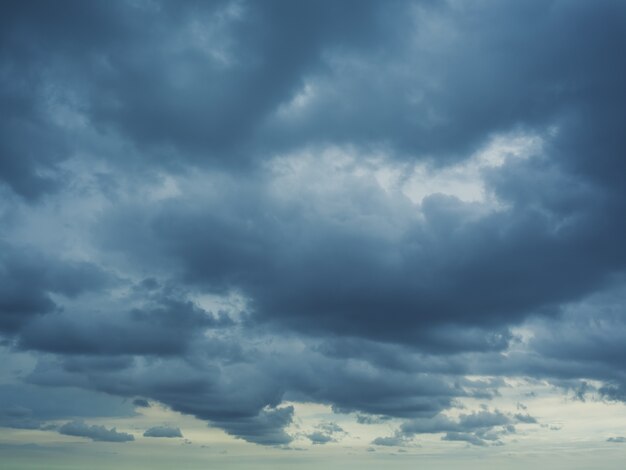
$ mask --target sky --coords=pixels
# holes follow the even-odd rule
[[[626,246],[626,2],[615,0],[414,0],[18,1],[4,0],[0,10],[0,469],[14,469],[320,469],[589,469],[621,469],[626,455]]]

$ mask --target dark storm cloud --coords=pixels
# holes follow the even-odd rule
[[[520,367],[524,373],[553,379],[554,383],[570,391],[577,397],[584,399],[588,394],[596,393],[609,400],[626,401],[626,368],[622,359],[626,353],[623,340],[626,334],[626,318],[624,310],[625,292],[623,286],[623,281],[620,277],[616,282],[617,286],[600,292],[588,298],[584,301],[563,306],[561,313],[556,319],[541,319],[532,323],[534,335],[529,344],[532,355],[519,357],[509,367]],[[587,383],[589,379],[601,381],[604,385],[597,388]]]
[[[459,358],[465,365],[455,373],[469,373],[491,376],[518,376],[544,380],[561,389],[575,399],[584,401],[588,399],[603,399],[613,401],[626,401],[626,372],[622,359],[626,320],[624,316],[624,297],[623,276],[612,280],[611,286],[581,300],[561,305],[548,312],[539,312],[523,324],[523,329],[532,335],[525,339],[518,337],[513,340],[512,349],[504,355],[499,353],[465,354]],[[532,417],[517,413],[516,418],[521,422],[532,422]],[[445,364],[449,367],[455,366],[455,362],[446,358]],[[602,385],[596,386],[590,381],[598,381]],[[441,371],[446,369],[441,364]]]
[[[38,81],[36,77],[37,72],[27,64],[20,65],[20,57],[7,58],[11,47],[5,42],[6,38],[2,38],[0,48],[0,106],[3,110],[3,117],[0,121],[0,182],[7,185],[18,194],[28,199],[35,199],[59,184],[49,173],[68,150],[63,134],[47,113],[43,101],[42,93],[38,93],[32,82]],[[6,23],[2,29],[6,31]]]
[[[358,221],[372,210],[346,189],[352,207],[343,214],[342,226],[331,217],[308,213],[308,206],[298,203],[277,205],[268,194],[269,189],[253,181],[247,191],[236,194],[228,184],[210,208],[199,208],[194,201],[179,200],[150,214],[142,207],[131,207],[106,219],[106,226],[136,226],[138,238],[105,234],[107,245],[125,252],[141,263],[146,256],[153,262],[175,260],[182,271],[184,281],[215,290],[241,289],[251,298],[256,320],[270,322],[310,333],[352,335],[381,340],[407,342],[433,352],[459,350],[504,350],[511,337],[506,327],[543,308],[576,299],[608,282],[610,275],[623,267],[624,257],[617,234],[623,231],[621,219],[605,217],[614,210],[602,190],[585,190],[585,203],[572,176],[559,176],[545,182],[545,168],[530,161],[515,176],[507,166],[494,179],[532,185],[532,200],[502,195],[516,204],[511,209],[476,218],[475,206],[450,196],[434,195],[425,199],[421,206],[424,218],[420,221],[411,213],[419,208],[408,206],[403,216],[407,224],[395,236],[366,230]],[[381,188],[369,188],[369,198],[390,204]],[[553,201],[555,180],[561,186],[560,200]],[[381,222],[392,223],[396,220],[382,217]]]
[[[6,120],[5,180],[20,194],[39,194],[40,172],[72,154],[72,149],[56,152],[45,135],[61,136],[68,134],[39,109],[47,102],[51,114],[61,115],[64,109],[78,110],[95,129],[114,129],[125,137],[150,149],[150,159],[166,157],[171,168],[180,165],[174,159],[219,160],[224,164],[266,156],[277,149],[299,147],[311,143],[385,144],[407,159],[430,155],[435,163],[464,157],[492,134],[514,128],[541,129],[556,122],[565,122],[575,166],[605,178],[614,175],[616,149],[624,144],[614,123],[620,120],[624,68],[618,52],[623,44],[624,5],[609,0],[588,5],[534,1],[517,4],[493,2],[467,6],[436,2],[395,2],[390,5],[361,1],[298,3],[284,1],[187,3],[182,7],[166,2],[84,6],[80,1],[60,4],[5,2],[2,56],[7,84],[26,83],[24,88],[7,92],[12,117]],[[302,111],[281,117],[280,112],[309,82],[315,91],[310,104]],[[601,171],[594,171],[584,153],[598,149],[604,155],[596,160]]]
[[[134,436],[131,434],[117,431],[115,427],[108,429],[106,427],[99,425],[89,425],[82,421],[73,421],[64,424],[58,428],[58,432],[65,435],[89,438],[94,441],[111,442],[123,442],[134,441]]]
[[[318,65],[321,53],[328,44],[349,47],[372,43],[376,35],[377,18],[375,13],[381,8],[374,2],[317,2],[313,4],[298,4],[282,1],[271,1],[261,6],[252,2],[236,5],[224,3],[208,8],[197,5],[178,15],[181,19],[172,25],[171,17],[162,14],[171,11],[172,5],[166,3],[161,14],[155,18],[157,27],[177,28],[179,33],[193,19],[206,28],[205,33],[217,35],[210,44],[186,44],[173,50],[166,59],[170,73],[163,74],[164,57],[146,48],[144,42],[134,43],[142,57],[141,64],[133,63],[125,57],[110,63],[116,74],[101,84],[121,106],[112,107],[108,101],[98,102],[96,97],[94,106],[96,119],[111,123],[136,140],[147,143],[171,143],[180,148],[202,153],[204,159],[224,158],[213,153],[233,152],[243,145],[246,152],[257,151],[246,147],[263,118],[292,95],[300,84],[304,73]],[[211,61],[203,47],[208,49],[212,47],[228,49],[223,53],[234,57],[223,59],[234,64],[221,64]],[[241,17],[234,13],[228,19],[229,9],[239,8]],[[213,24],[217,11],[221,16],[221,25]]]
[[[363,412],[373,415],[382,415],[405,418],[420,416],[432,416],[451,405],[455,397],[472,395],[473,390],[464,388],[443,377],[435,375],[397,372],[372,367],[366,362],[360,367],[350,367],[349,361],[334,362],[318,361],[309,361],[306,368],[296,369],[292,366],[291,374],[288,378],[294,399],[302,398],[306,401],[311,401],[331,404],[336,412],[346,413],[355,412]]]
[[[408,371],[391,371],[363,361],[325,356],[308,349],[297,352],[288,344],[267,350],[266,340],[244,335],[230,339],[248,345],[242,354],[244,360],[229,361],[223,356],[215,356],[199,342],[182,358],[163,356],[111,365],[95,363],[92,357],[60,357],[54,361],[41,361],[27,379],[46,388],[70,384],[126,397],[140,395],[162,403],[177,411],[203,419],[233,435],[251,442],[274,445],[287,443],[291,439],[284,429],[291,421],[293,410],[280,408],[282,400],[327,403],[340,413],[355,412],[404,418],[432,417],[451,406],[457,397],[489,398],[498,384],[476,383],[458,378]],[[317,431],[336,440],[341,432],[331,423],[319,426]]]
[[[447,431],[460,431],[464,432],[479,428],[490,428],[496,426],[506,425],[512,422],[511,418],[499,411],[492,412],[484,410],[470,414],[461,414],[457,422],[442,415],[429,419],[418,419],[405,423],[402,427],[402,431],[407,434],[422,433],[435,433]]]
[[[220,212],[168,207],[146,222],[157,235],[156,248],[179,259],[188,280],[202,281],[209,288],[239,288],[252,298],[259,317],[301,330],[372,336],[378,339],[410,341],[432,349],[500,349],[507,346],[507,325],[524,317],[530,311],[577,297],[605,282],[606,275],[623,267],[625,260],[616,241],[624,229],[622,204],[611,199],[613,189],[594,186],[616,171],[587,172],[596,178],[590,182],[580,174],[595,153],[587,144],[573,150],[570,141],[603,137],[601,165],[610,165],[622,143],[605,121],[620,112],[604,97],[623,72],[608,47],[610,41],[624,42],[619,27],[624,12],[617,4],[607,2],[598,7],[530,2],[523,7],[492,3],[479,7],[430,6],[414,9],[399,4],[383,13],[377,5],[321,3],[305,7],[277,1],[262,7],[247,4],[238,12],[218,3],[203,8],[193,5],[174,15],[167,3],[160,8],[130,7],[122,21],[118,5],[100,16],[68,2],[67,9],[98,25],[82,52],[74,50],[61,16],[43,17],[16,9],[16,24],[35,35],[49,27],[61,57],[87,73],[85,56],[103,55],[114,73],[93,80],[99,93],[86,92],[93,123],[109,121],[134,140],[198,147],[207,155],[249,140],[254,124],[292,96],[305,77],[322,77],[333,86],[341,86],[332,64],[390,65],[381,87],[369,81],[342,91],[339,103],[362,102],[379,112],[357,112],[380,134],[374,140],[412,149],[411,155],[465,155],[495,132],[559,125],[559,135],[549,139],[547,164],[532,162],[504,168],[492,176],[490,188],[514,209],[468,223],[473,208],[451,197],[431,196],[421,204],[427,224],[407,227],[400,243],[355,230],[346,232],[313,220],[283,212],[252,189],[249,201],[234,204],[226,197]],[[232,45],[235,65],[224,70],[207,60],[200,60],[189,30],[192,21],[206,19],[208,31],[212,17],[223,19],[219,38]],[[339,128],[338,142],[361,143],[367,131],[305,114],[302,134],[323,142]],[[144,47],[166,24],[174,32],[160,40],[174,56],[167,66],[190,82],[178,88],[169,74],[151,72],[163,69],[164,59]],[[380,53],[400,39],[384,28],[414,27],[416,35],[382,59]],[[428,29],[429,21],[440,20],[465,46],[457,52],[455,38],[447,42]],[[407,115],[424,115],[425,108],[442,117],[416,125]],[[395,77],[392,66],[414,56],[403,76]],[[146,239],[126,240],[124,250],[144,252],[133,244],[146,244]],[[17,27],[5,34],[20,46],[25,40]],[[410,10],[415,22],[388,23]],[[322,116],[341,114],[314,101]],[[431,327],[442,323],[463,325],[457,331]],[[419,42],[439,39],[432,51],[424,50]],[[345,74],[350,83],[360,84],[349,67]],[[500,334],[480,329],[502,323]],[[408,93],[423,96],[412,109]],[[119,50],[122,38],[131,44],[125,55]],[[394,322],[383,320],[382,311],[393,311]],[[428,77],[418,74],[423,65],[430,65]],[[394,113],[383,113],[383,96]],[[532,29],[519,28],[521,14]],[[350,115],[341,117],[342,123],[359,122]],[[424,81],[443,82],[433,91]],[[479,327],[466,339],[467,325]],[[583,38],[570,24],[589,32]],[[107,105],[99,104],[94,97],[106,97]],[[145,24],[137,33],[128,25]],[[334,95],[321,86],[322,97]],[[299,243],[298,233],[310,234]],[[121,31],[109,37],[104,31]],[[127,223],[121,215],[115,223]]]
[[[12,256],[8,259],[3,256],[0,274],[2,281],[0,285],[1,298],[0,311],[0,328],[4,331],[15,331],[24,323],[28,321],[32,316],[49,312],[55,309],[55,304],[50,298],[46,290],[47,284],[41,275],[37,265],[19,260]]]
[[[35,317],[54,311],[57,307],[49,294],[55,293],[71,298],[86,292],[102,290],[115,284],[116,278],[93,263],[63,261],[19,247],[0,242],[0,302],[0,331],[14,332]]]
[[[623,340],[626,330],[626,320],[623,303],[626,296],[625,289],[621,288],[616,290],[610,290],[588,299],[584,302],[566,307],[558,320],[540,322],[531,341],[532,348],[545,358],[585,362],[595,366],[605,364],[616,370],[623,363],[621,359],[626,353],[626,346]]]
[[[165,438],[183,438],[180,428],[176,427],[164,426],[155,426],[146,430],[143,435],[144,437]]]
[[[263,409],[258,415],[251,417],[240,417],[226,418],[213,422],[229,434],[253,443],[265,445],[282,445],[289,444],[293,438],[283,430],[293,421],[294,408],[290,406],[279,408],[275,408]]]
[[[292,439],[283,429],[292,422],[293,407],[278,407],[282,399],[284,383],[277,380],[280,371],[271,372],[271,365],[262,363],[236,364],[221,368],[212,362],[215,358],[201,354],[183,359],[166,358],[135,362],[134,366],[118,370],[69,370],[62,361],[46,362],[40,361],[37,367],[29,377],[29,381],[45,387],[56,387],[69,384],[79,387],[97,390],[118,396],[141,395],[169,406],[175,411],[189,414],[208,421],[232,435],[258,444],[271,445],[288,444]]]
[[[385,143],[400,148],[405,155],[464,153],[491,133],[518,125],[542,126],[576,104],[588,102],[597,85],[614,85],[621,71],[609,47],[623,15],[618,5],[605,2],[605,8],[572,6],[560,3],[526,2],[524,6],[492,3],[486,7],[451,7],[442,2],[424,2],[421,9],[406,1],[383,7],[375,2],[318,2],[306,5],[277,2],[231,4],[227,2],[187,3],[183,9],[168,2],[89,6],[67,1],[62,6],[6,4],[5,55],[8,71],[29,78],[30,89],[45,90],[62,82],[54,96],[65,105],[79,109],[95,127],[113,127],[131,139],[153,148],[164,143],[191,152],[211,160],[258,153],[262,148],[282,142],[292,147],[312,142]],[[281,119],[274,116],[276,109],[292,100],[307,80],[318,83],[319,95],[301,115]],[[438,21],[459,39],[446,40],[429,31],[429,20]],[[53,158],[32,150],[34,163],[25,165],[24,172],[34,179],[36,167]],[[25,106],[24,127],[34,127],[38,120],[32,108],[44,99],[29,98],[35,105]],[[43,147],[13,131],[11,139],[30,149]],[[56,136],[65,134],[44,121],[43,129]],[[588,34],[582,35],[568,25],[578,23]],[[603,73],[608,63],[618,75]],[[62,93],[69,88],[78,104]],[[7,162],[29,161],[8,157]],[[430,51],[420,43],[434,44]],[[8,94],[15,101],[18,92]],[[45,54],[50,47],[56,54]]]
[[[100,356],[94,355],[79,355],[76,351],[68,355],[63,359],[63,368],[69,372],[79,373],[83,373],[87,371],[99,371],[106,372],[120,370],[130,367],[134,364],[134,359],[131,355],[113,356],[104,355]]]
[[[157,355],[175,355],[182,354],[193,340],[199,338],[205,329],[231,326],[234,322],[226,315],[215,315],[200,308],[190,301],[171,297],[157,293],[144,306],[121,312],[113,311],[106,315],[85,315],[86,312],[70,312],[53,315],[35,320],[23,328],[20,335],[19,346],[25,349],[33,349],[71,355],[130,355],[134,354]],[[68,367],[80,367],[78,362],[69,360]],[[89,368],[99,368],[95,362],[88,364]],[[126,362],[122,361],[118,366],[126,366]]]
[[[618,126],[623,118],[624,91],[622,85],[626,70],[618,52],[625,42],[624,27],[626,16],[623,5],[616,1],[601,1],[593,4],[533,1],[520,3],[491,1],[478,4],[439,2],[432,8],[414,8],[414,25],[406,29],[402,42],[386,42],[379,50],[358,51],[354,53],[329,52],[329,70],[309,76],[312,97],[302,111],[275,118],[272,137],[283,135],[295,145],[303,141],[350,142],[356,145],[383,143],[407,159],[426,157],[435,165],[466,157],[490,135],[515,128],[537,131],[558,123],[563,129],[559,152],[566,166],[592,174],[602,167],[601,176],[618,180],[613,169],[623,169],[622,151],[625,143]]]
[[[28,384],[2,384],[0,388],[0,426],[28,429],[39,429],[45,426],[46,421],[65,418],[69,416],[80,417],[110,417],[131,416],[134,409],[119,398],[69,387],[45,388]]]
[[[157,155],[170,159],[172,153],[158,148],[162,144],[182,151],[177,157],[216,161],[229,166],[229,160],[248,159],[260,150],[251,146],[260,123],[281,103],[290,99],[301,84],[304,73],[320,66],[322,52],[329,46],[350,49],[374,46],[382,33],[381,5],[368,1],[321,2],[298,4],[279,0],[266,2],[261,6],[253,2],[191,2],[181,5],[166,1],[91,5],[73,1],[52,5],[46,2],[4,2],[3,8],[0,80],[3,84],[0,102],[7,113],[1,127],[0,176],[17,193],[28,198],[35,198],[60,183],[52,175],[60,162],[74,155],[85,139],[69,141],[73,133],[66,120],[74,112],[98,130],[114,130]]]
[[[117,27],[122,16],[116,15],[116,7],[110,8],[70,1],[55,5],[45,2],[34,2],[27,4],[17,1],[9,1],[2,4],[0,43],[0,102],[4,111],[0,126],[0,179],[18,194],[29,199],[34,199],[59,186],[57,164],[71,156],[75,150],[69,143],[67,129],[56,119],[59,109],[71,103],[71,94],[64,93],[88,76],[75,66],[109,40],[121,39],[120,34],[124,28]],[[71,83],[68,88],[63,83]]]
[[[94,262],[70,262],[12,242],[21,235],[4,227],[0,235],[0,328],[19,349],[37,352],[38,364],[28,380],[50,390],[69,385],[131,399],[140,396],[205,420],[237,437],[263,445],[288,445],[294,412],[283,400],[325,403],[338,412],[360,413],[369,420],[406,419],[397,435],[375,439],[374,444],[398,446],[418,433],[441,433],[444,439],[480,445],[496,443],[518,423],[533,424],[532,416],[483,411],[450,419],[443,413],[463,397],[489,399],[501,383],[470,381],[465,374],[526,375],[572,385],[591,378],[603,381],[602,395],[625,401],[623,298],[597,315],[563,313],[563,305],[581,302],[599,290],[624,283],[626,223],[624,105],[626,8],[621,2],[392,2],[192,2],[66,3],[3,2],[0,23],[0,178],[10,194],[0,207],[2,219],[18,225],[31,218],[73,220],[74,212],[57,211],[70,200],[85,201],[88,223],[79,231]],[[383,164],[410,174],[413,162],[425,162],[435,171],[468,158],[494,136],[514,132],[542,138],[543,146],[537,153],[481,172],[487,195],[499,203],[497,210],[436,193],[417,203],[358,173],[370,163],[362,156],[373,150],[384,153]],[[0,417],[5,426],[38,428],[51,414],[12,394]],[[200,307],[194,294],[239,294],[247,303],[238,320]],[[142,193],[150,173],[168,172],[181,177],[177,195],[163,199]],[[126,440],[131,435],[73,421],[60,430],[94,439]],[[529,320],[536,334],[523,351],[502,352],[521,341],[510,328]],[[327,147],[355,155],[347,167],[336,167],[322,156]],[[282,189],[279,177],[298,172],[300,153],[311,154],[312,163]],[[308,434],[317,443],[337,438],[329,427]],[[295,165],[280,167],[275,156],[294,154]],[[87,416],[62,407],[56,417]]]
[[[52,176],[43,174],[43,170],[52,166],[60,160],[65,150],[60,139],[53,126],[46,126],[42,117],[29,115],[25,118],[32,122],[26,124],[22,123],[20,114],[36,113],[28,109],[16,109],[22,106],[18,103],[9,102],[16,98],[15,92],[11,92],[10,99],[0,92],[0,105],[5,113],[9,114],[11,118],[3,118],[0,124],[0,182],[8,185],[14,192],[28,199],[35,199],[58,186],[58,182]],[[0,77],[0,88],[6,90],[4,77]],[[19,81],[18,77],[12,77],[12,80]]]
[[[488,174],[488,189],[511,208],[476,220],[473,206],[450,196],[431,195],[420,204],[425,223],[409,223],[397,238],[384,238],[354,222],[372,211],[372,187],[366,200],[357,190],[345,195],[355,199],[354,213],[343,214],[344,227],[334,225],[335,221],[311,216],[309,203],[280,208],[263,191],[252,177],[246,192],[223,193],[223,200],[206,209],[167,207],[144,222],[151,229],[143,234],[156,237],[155,250],[179,260],[186,279],[214,289],[241,288],[253,300],[258,318],[307,332],[348,334],[418,344],[426,349],[446,351],[503,349],[510,338],[505,327],[542,308],[577,299],[605,284],[611,274],[624,268],[626,257],[619,241],[625,232],[623,186],[612,176],[620,173],[620,154],[626,147],[611,124],[618,121],[619,89],[613,101],[605,99],[606,89],[615,89],[622,72],[608,41],[625,42],[619,26],[625,12],[611,2],[601,7],[576,7],[540,2],[521,7],[493,5],[486,11],[436,9],[422,14],[440,17],[461,38],[475,38],[478,50],[463,48],[462,56],[447,49],[440,51],[448,60],[440,72],[446,74],[441,93],[426,94],[426,100],[450,117],[424,134],[413,133],[425,152],[436,156],[447,153],[446,146],[428,140],[440,130],[446,141],[466,151],[498,130],[539,129],[547,143],[544,155],[497,169]],[[386,96],[400,90],[406,94],[405,82],[384,81]],[[598,39],[591,43],[568,26],[572,21]],[[531,20],[533,32],[518,28],[518,13]],[[355,92],[348,90],[332,103],[350,102]],[[596,159],[613,170],[594,172],[591,167]],[[121,240],[128,252],[135,252],[134,240]],[[382,131],[397,127],[394,120],[387,126],[373,126]],[[116,220],[120,225],[136,215],[131,213]],[[487,87],[484,80],[499,80],[500,86]],[[557,127],[556,136],[544,130],[550,125]],[[361,58],[378,65],[379,56]],[[362,92],[353,98],[370,97],[377,93]],[[359,113],[375,120],[381,113]],[[455,129],[468,134],[455,139]],[[597,138],[601,142],[596,149],[589,145]],[[339,123],[331,123],[334,130],[343,128]],[[363,133],[355,131],[350,135],[355,139]],[[504,40],[509,49],[498,49]],[[572,147],[572,140],[586,145]],[[471,67],[470,57],[480,61]],[[344,115],[343,122],[354,122]]]

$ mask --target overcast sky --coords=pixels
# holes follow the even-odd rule
[[[622,469],[626,449],[626,2],[603,0],[437,0],[26,1],[3,1],[0,10],[0,457],[12,468],[243,468],[336,469],[578,468]]]

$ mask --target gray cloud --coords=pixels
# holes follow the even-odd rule
[[[330,442],[337,442],[342,437],[347,434],[338,424],[331,422],[325,422],[316,426],[316,431],[306,434],[306,436],[313,444],[320,445],[326,444]]]
[[[58,432],[65,435],[89,438],[94,441],[113,442],[123,442],[134,441],[134,435],[116,431],[116,428],[107,429],[106,427],[98,425],[89,425],[82,421],[73,421],[64,424],[58,428]]]
[[[155,426],[146,430],[143,435],[145,437],[168,438],[183,438],[180,428],[176,427],[164,426]]]
[[[334,440],[332,436],[319,431],[315,431],[306,435],[306,436],[311,442],[311,443],[320,445],[325,444],[330,442],[334,442]]]
[[[228,433],[251,442],[264,445],[282,445],[290,443],[293,438],[283,430],[292,422],[294,410],[293,406],[285,406],[285,407],[270,409],[263,409],[258,415],[250,417],[225,417],[214,422]]]
[[[57,307],[49,294],[58,294],[72,298],[90,291],[101,291],[116,284],[116,278],[98,266],[87,262],[67,262],[17,246],[0,241],[1,252],[0,257],[0,331],[15,332],[33,318],[54,311]]]
[[[70,387],[43,388],[35,385],[19,383],[20,384],[0,384],[0,426],[30,429],[38,429],[48,421],[61,419],[71,416],[84,418],[93,417],[128,417],[133,415],[133,408],[120,398]],[[41,399],[44,394],[46,399]]]
[[[150,407],[150,402],[147,400],[143,398],[136,398],[132,402],[134,406],[142,408],[146,408]]]
[[[20,347],[64,354],[100,354],[104,355],[137,354],[172,355],[182,354],[192,340],[202,334],[203,330],[232,325],[232,321],[225,315],[215,315],[200,308],[192,302],[176,298],[156,296],[146,304],[128,311],[113,311],[108,315],[85,316],[82,320],[75,313],[44,317],[32,322],[24,327],[20,336]],[[116,310],[120,305],[115,305]]]
[[[239,4],[223,1],[189,4],[182,8],[166,1],[151,4],[103,5],[90,9],[78,2],[66,1],[61,8],[63,15],[42,2],[25,6],[13,1],[3,5],[3,62],[6,66],[1,77],[8,93],[1,95],[11,118],[3,121],[2,176],[12,189],[25,197],[36,197],[57,181],[38,176],[42,169],[52,171],[75,150],[66,146],[71,129],[72,118],[84,119],[97,130],[115,131],[156,155],[168,160],[167,152],[158,151],[160,146],[174,146],[177,156],[192,154],[194,161],[208,160],[222,164],[242,160],[241,153],[251,153],[250,144],[262,122],[281,102],[290,99],[300,85],[304,73],[319,66],[323,50],[336,44],[349,49],[371,45],[383,33],[377,13],[382,10],[376,2],[322,2],[296,8],[287,2],[273,1],[261,7],[252,2]],[[161,44],[161,53],[156,55],[150,44]],[[197,33],[198,25],[203,25],[206,36]],[[166,66],[172,73],[161,73]],[[44,157],[38,149],[47,149]]]
[[[457,441],[466,442],[473,445],[478,446],[482,446],[487,445],[486,440],[480,437],[475,434],[460,432],[451,431],[446,433],[442,438],[443,440],[452,441]]]
[[[0,426],[18,429],[40,429],[45,424],[38,419],[32,417],[33,413],[31,409],[17,405],[9,405],[0,409]]]
[[[462,414],[455,420],[451,419],[444,415],[438,415],[431,418],[420,418],[407,421],[401,425],[400,431],[394,438],[390,438],[390,442],[396,440],[400,441],[417,434],[430,433],[444,433],[442,440],[461,441],[480,446],[491,444],[501,444],[500,437],[517,432],[513,424],[518,423],[531,424],[538,423],[536,419],[528,415],[508,415],[497,410],[493,411],[483,410],[467,414]],[[382,438],[384,443],[386,438]]]
[[[400,447],[405,446],[407,442],[407,437],[400,435],[393,435],[395,436],[379,437],[375,438],[370,444],[381,446],[394,447]]]
[[[584,399],[591,390],[605,399],[626,401],[624,294],[626,208],[624,151],[625,5],[610,0],[587,3],[533,0],[517,4],[492,0],[468,5],[437,1],[393,2],[320,1],[296,6],[289,2],[138,2],[89,4],[68,0],[52,7],[48,2],[3,2],[0,17],[0,200],[0,335],[9,351],[29,351],[37,362],[23,384],[0,387],[0,425],[38,429],[49,419],[115,415],[121,399],[140,407],[155,401],[204,420],[238,438],[262,445],[288,445],[294,408],[280,405],[286,400],[323,403],[364,423],[403,419],[398,435],[377,438],[372,444],[399,446],[419,433],[441,433],[444,439],[483,445],[497,443],[517,425],[536,423],[531,415],[485,411],[446,417],[462,398],[491,399],[502,384],[502,375],[542,378]],[[543,142],[531,155],[519,159],[502,148],[503,164],[476,170],[485,201],[470,201],[435,191],[417,202],[380,181],[399,173],[395,186],[415,176],[417,162],[435,174],[467,164],[497,136],[533,136]],[[124,439],[129,435],[73,421],[61,427],[82,435]],[[337,439],[341,432],[323,426],[308,434],[309,441],[323,443]],[[78,409],[56,398],[70,387],[73,396],[88,394]],[[533,332],[531,340],[515,336],[519,325]],[[493,376],[487,381],[469,380],[468,375]],[[602,382],[597,391],[588,385],[591,379]]]

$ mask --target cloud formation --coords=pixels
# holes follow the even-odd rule
[[[441,434],[444,440],[483,445],[505,442],[516,426],[537,424],[531,414],[484,409],[457,411],[463,399],[489,403],[510,376],[544,380],[584,397],[591,390],[601,399],[626,402],[625,317],[626,232],[625,91],[626,5],[609,0],[586,3],[536,0],[521,2],[396,1],[391,6],[372,1],[247,1],[98,3],[66,0],[60,3],[6,1],[0,8],[0,280],[0,339],[7,361],[28,353],[34,363],[0,381],[0,426],[40,430],[48,420],[117,416],[154,403],[197,417],[235,437],[260,445],[287,446],[300,434],[316,445],[340,440],[343,431],[328,421],[297,435],[295,403],[318,403],[365,424],[397,423],[397,434],[375,438],[372,445],[401,447],[420,434]],[[59,428],[61,433],[120,443],[134,436],[72,420]],[[94,406],[61,404],[55,413],[36,398],[45,395],[56,404],[59,393],[69,390]],[[147,437],[182,437],[179,428],[157,427],[145,431]]]
[[[517,414],[513,416],[497,411],[483,410],[467,414],[462,414],[456,419],[451,419],[444,415],[440,414],[430,418],[418,418],[404,422],[394,436],[380,437],[373,440],[372,444],[382,446],[405,446],[415,435],[426,434],[443,434],[442,439],[449,441],[461,441],[478,446],[502,444],[500,439],[507,434],[516,434],[515,423],[533,424],[537,423],[536,419],[528,415]]]
[[[82,421],[72,421],[64,424],[58,428],[58,432],[65,435],[83,437],[88,438],[94,441],[111,442],[126,442],[135,440],[132,434],[117,431],[114,427],[110,429],[100,425],[89,425]]]
[[[144,437],[167,438],[183,438],[180,428],[176,427],[164,426],[155,426],[146,430],[143,435]]]
[[[312,444],[321,445],[331,442],[337,442],[339,438],[345,435],[346,433],[341,426],[333,422],[325,422],[316,426],[313,432],[306,434],[306,437],[310,440]]]

